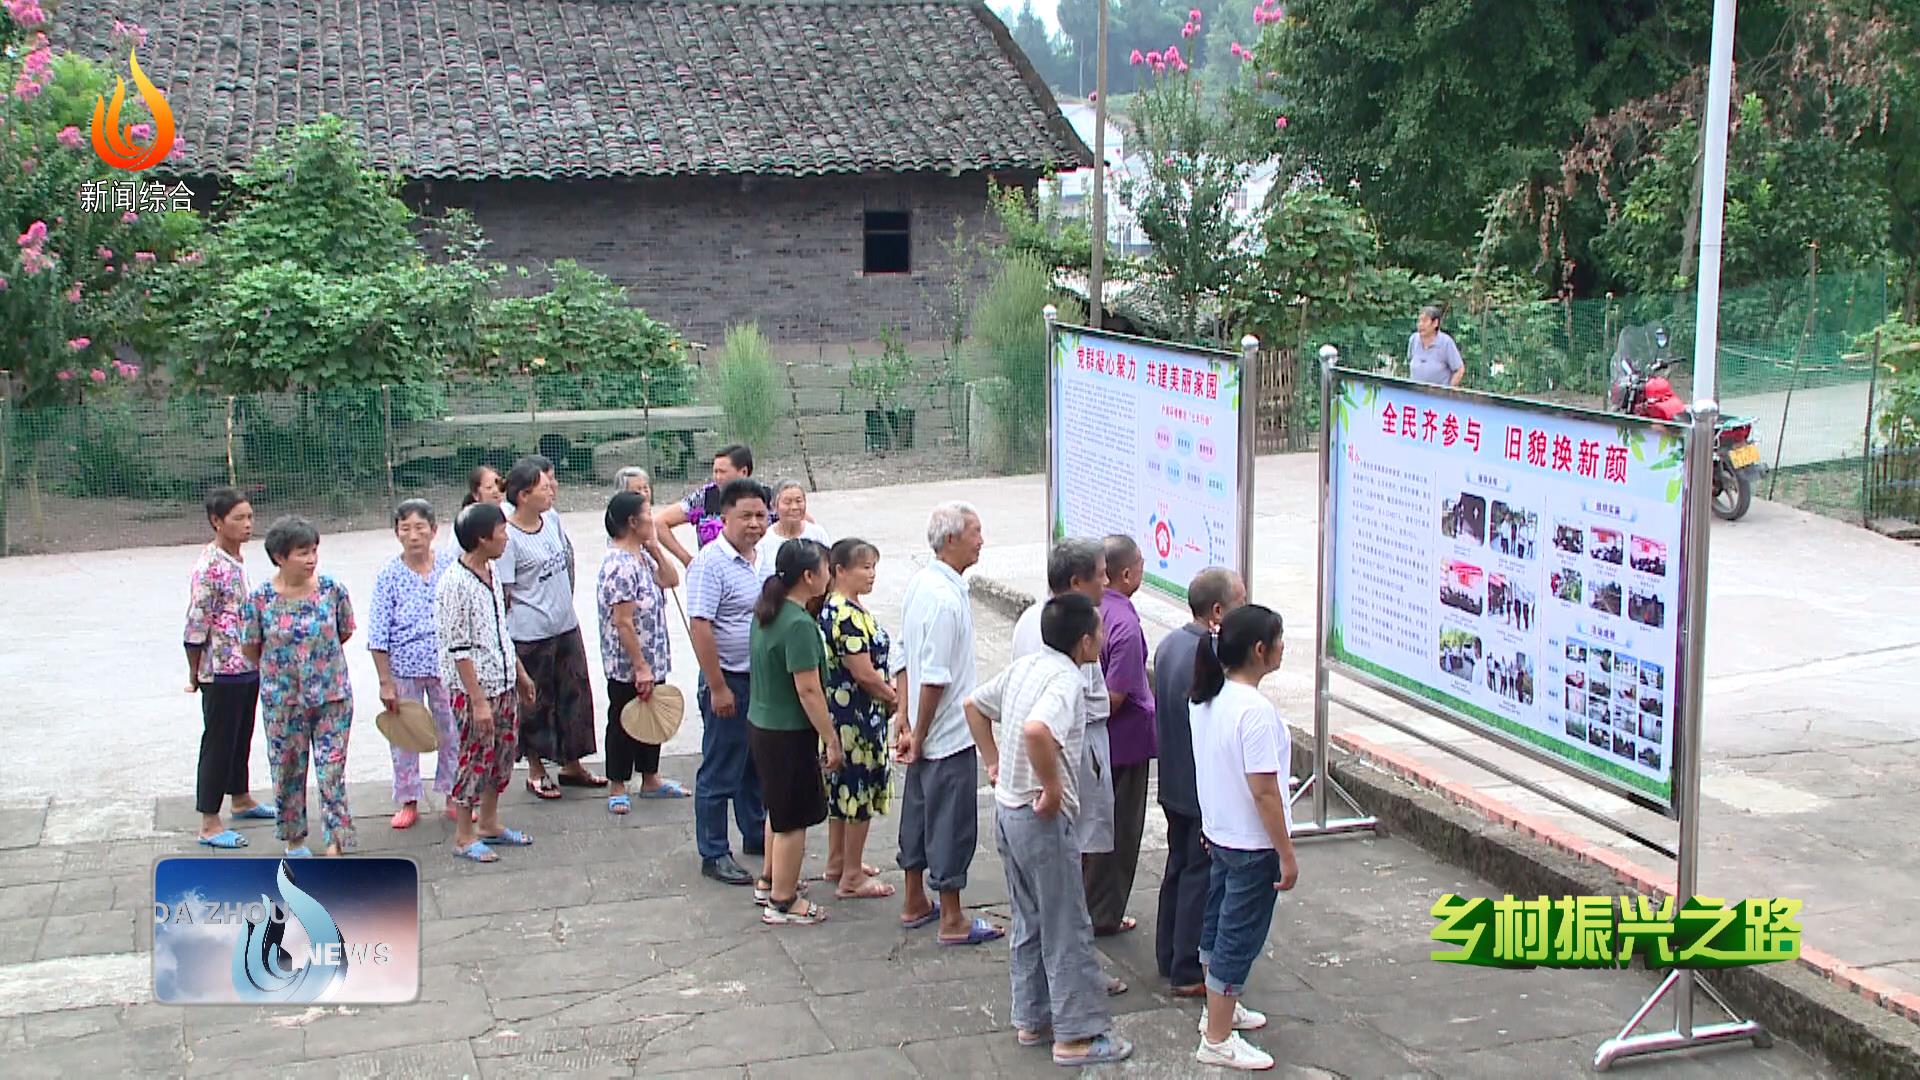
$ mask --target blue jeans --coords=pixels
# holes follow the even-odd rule
[[[699,678],[697,700],[703,723],[702,760],[697,771],[694,804],[697,851],[704,861],[731,855],[727,823],[728,801],[732,802],[733,813],[745,848],[756,849],[763,847],[765,815],[758,776],[750,761],[747,736],[750,681],[748,673],[725,672],[724,678],[736,701],[735,715],[721,718],[713,713],[709,687],[704,674]]]
[[[1270,930],[1277,894],[1274,887],[1280,876],[1279,857],[1273,848],[1252,851],[1212,846],[1208,899],[1198,951],[1208,989],[1228,996],[1240,997],[1255,958],[1260,954]]]

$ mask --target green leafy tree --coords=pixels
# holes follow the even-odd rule
[[[1051,268],[1086,273],[1091,265],[1091,238],[1088,225],[1084,219],[1062,215],[1056,203],[1022,187],[1000,185],[989,179],[989,202],[1004,238],[1003,249],[1035,260]]]
[[[549,268],[550,290],[535,295],[500,297],[481,303],[475,352],[460,365],[464,370],[487,375],[530,375],[539,378],[539,400],[557,408],[597,408],[678,404],[692,392],[683,342],[672,329],[630,304],[626,292],[603,275],[569,260],[558,260]]]

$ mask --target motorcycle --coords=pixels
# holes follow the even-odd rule
[[[1687,406],[1664,376],[1675,362],[1669,351],[1670,338],[1663,325],[1627,327],[1621,334],[1612,363],[1613,373],[1606,400],[1610,411],[1670,421],[1686,412]],[[1760,450],[1752,441],[1753,418],[1722,415],[1716,426],[1712,513],[1727,522],[1741,519],[1750,509],[1754,487],[1762,467]]]

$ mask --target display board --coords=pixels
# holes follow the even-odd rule
[[[1241,357],[1075,327],[1055,326],[1051,347],[1048,457],[1049,536],[1098,538],[1119,533],[1134,536],[1146,558],[1145,584],[1184,601],[1192,576],[1210,566],[1227,566],[1246,576],[1252,483],[1251,402]]]
[[[1684,622],[1685,426],[1440,389],[1403,380],[1335,370],[1329,415],[1332,609],[1327,659],[1436,706],[1430,710],[1671,815]]]

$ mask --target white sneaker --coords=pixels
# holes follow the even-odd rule
[[[1203,1036],[1195,1055],[1195,1060],[1202,1064],[1246,1071],[1260,1071],[1273,1068],[1275,1062],[1272,1057],[1244,1040],[1239,1034],[1235,1032],[1225,1042],[1218,1044],[1209,1043]]]
[[[1234,1031],[1249,1031],[1261,1029],[1269,1022],[1266,1015],[1236,1002],[1232,1026]],[[1199,1019],[1198,1032],[1204,1036],[1206,1032],[1206,1013],[1203,1008]]]

